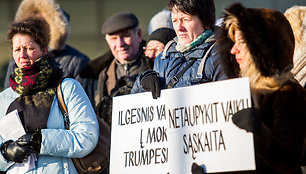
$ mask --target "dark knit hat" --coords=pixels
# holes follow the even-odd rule
[[[151,40],[155,40],[159,41],[165,45],[176,36],[176,34],[174,30],[169,28],[160,28],[151,33],[151,35],[149,37],[147,42],[149,42]]]
[[[137,17],[132,13],[116,13],[105,21],[102,27],[102,34],[110,34],[136,27],[138,24],[139,23]]]
[[[223,17],[225,22],[229,19],[236,19],[238,22],[239,29],[242,33],[242,36],[246,43],[254,63],[256,67],[263,76],[269,76],[278,75],[282,72],[286,72],[292,68],[293,66],[294,38],[293,32],[289,23],[285,16],[280,12],[275,10],[264,8],[246,8],[239,3],[235,3],[225,10],[226,11]],[[234,56],[229,56],[229,51],[234,44],[227,35],[228,31],[223,23],[218,39],[220,57],[227,57],[229,62],[225,63],[226,67],[231,62],[235,62]],[[235,66],[237,67],[237,62]]]

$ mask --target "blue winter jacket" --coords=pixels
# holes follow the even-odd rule
[[[214,42],[214,35],[213,35],[200,45],[196,47],[182,53],[176,50],[177,38],[174,39],[174,41],[168,49],[165,47],[166,54],[162,52],[155,60],[153,71],[147,71],[138,76],[135,82],[131,92],[132,93],[144,92],[145,91],[140,84],[141,78],[152,73],[157,73],[160,77],[164,85],[162,88],[164,89],[168,88],[168,85],[171,79],[181,71],[189,62],[192,58],[196,60],[192,66],[179,78],[177,84],[173,87],[175,88],[193,85],[196,84],[221,80],[227,79],[226,75],[221,72],[220,62],[218,60],[214,47],[208,53],[206,60],[202,62],[203,66],[201,67],[200,65],[203,58],[206,53],[213,44]]]
[[[38,160],[35,163],[36,169],[26,172],[30,174],[56,174],[73,174],[77,173],[72,161],[71,158],[80,158],[85,156],[91,152],[95,147],[98,141],[99,129],[97,119],[95,113],[89,100],[80,83],[73,79],[67,78],[62,82],[62,90],[64,98],[64,101],[67,107],[70,121],[70,130],[66,130],[64,124],[63,116],[59,108],[57,97],[54,97],[53,103],[52,103],[46,129],[41,129],[42,139],[40,152],[37,157]],[[10,88],[8,88],[0,93],[0,103],[1,107],[0,114],[0,122],[2,117],[5,117],[7,109],[12,102],[20,95],[16,93]],[[7,174],[10,174],[10,167],[16,163],[12,162],[7,162],[0,152],[0,171],[7,171]],[[4,139],[0,134],[0,148],[8,139]]]

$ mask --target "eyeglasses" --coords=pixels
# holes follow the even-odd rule
[[[157,52],[161,52],[165,49],[159,47],[153,48],[155,47],[143,47],[143,50],[146,52],[154,52],[152,51]]]

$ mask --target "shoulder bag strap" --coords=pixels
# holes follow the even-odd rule
[[[57,94],[58,104],[64,119],[64,121],[65,129],[69,130],[70,126],[69,128],[70,120],[69,122],[69,117],[66,105],[65,105],[63,96],[61,88],[61,81],[57,87]]]
[[[197,74],[197,78],[202,78],[202,74],[204,67],[205,62],[210,52],[215,44],[216,43],[212,44],[205,54],[201,61],[199,66],[198,69]]]
[[[196,60],[197,59],[191,59],[191,60],[180,72],[171,79],[168,85],[168,89],[171,88],[173,88],[178,82],[180,78],[193,64]]]
[[[167,52],[169,48],[175,41],[174,40],[170,40],[165,46],[163,51],[161,59],[165,59],[166,55]]]
[[[197,59],[193,59],[183,68],[185,69],[183,69],[176,75],[171,79],[168,85],[168,88],[173,88],[177,83],[179,79],[185,72],[186,71],[191,67],[196,60]],[[212,49],[215,44],[215,42],[207,51],[202,59],[198,68],[197,76],[202,76],[203,68],[204,68],[204,64],[208,56],[208,55]]]

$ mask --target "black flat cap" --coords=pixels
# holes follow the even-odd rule
[[[102,34],[111,34],[124,30],[136,27],[138,24],[139,23],[137,17],[132,13],[117,13],[115,14],[105,21],[102,27]]]

